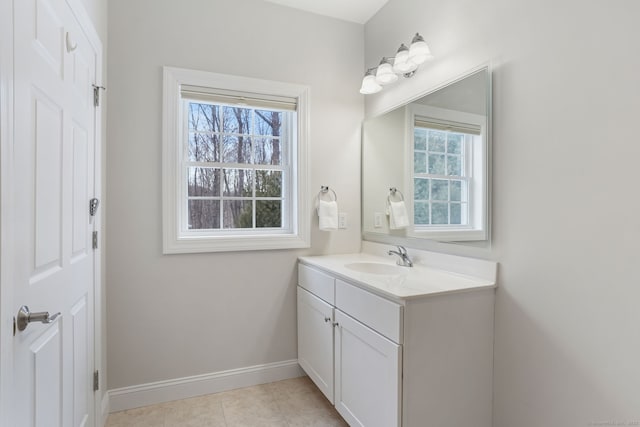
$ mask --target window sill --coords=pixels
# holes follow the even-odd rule
[[[174,238],[165,236],[163,251],[164,254],[198,253],[267,250],[293,249],[310,247],[310,240],[308,236],[292,235],[266,235],[226,236],[186,237]]]
[[[406,234],[410,237],[428,239],[445,242],[483,241],[488,239],[486,230],[474,229],[444,229],[442,230],[411,230]]]

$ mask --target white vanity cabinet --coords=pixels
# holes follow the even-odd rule
[[[385,300],[305,265],[299,264],[298,307],[298,359],[301,366],[351,426],[372,426],[391,427],[400,425],[401,346],[373,329],[367,320],[375,324],[398,340],[401,306]],[[347,312],[361,314],[362,320],[351,317]],[[390,312],[394,313],[388,325],[385,318]],[[360,291],[367,297],[363,302],[358,299]],[[336,308],[337,303],[346,311]],[[306,289],[316,291],[316,295]]]
[[[493,337],[493,287],[408,299],[392,298],[369,289],[361,282],[313,265],[299,263],[298,285],[298,363],[352,427],[459,427],[467,424],[476,427],[491,427],[491,417]]]

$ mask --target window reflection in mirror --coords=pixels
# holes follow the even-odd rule
[[[363,126],[362,178],[363,182],[363,235],[366,240],[401,243],[418,239],[464,242],[487,241],[489,237],[489,170],[490,76],[488,68],[482,68],[408,104],[366,121]],[[396,188],[406,195],[404,202],[410,225],[397,229],[390,227],[399,200],[389,193],[390,188]]]

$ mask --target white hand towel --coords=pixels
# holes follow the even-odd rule
[[[318,205],[319,227],[320,230],[334,230],[338,228],[338,206],[336,201],[326,201],[320,200]]]
[[[390,201],[389,211],[390,217],[390,229],[399,229],[407,227],[409,224],[409,220],[405,202],[403,201],[396,202]]]

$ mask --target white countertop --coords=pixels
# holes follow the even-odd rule
[[[383,258],[379,256],[366,253],[355,253],[351,254],[299,257],[300,262],[326,271],[337,277],[353,283],[373,292],[392,299],[400,301],[443,294],[476,290],[496,287],[495,279],[481,278],[443,270],[437,268],[416,264],[412,267],[397,267],[398,274],[375,274],[359,272],[345,266],[351,263],[375,263],[395,266],[395,258]]]

